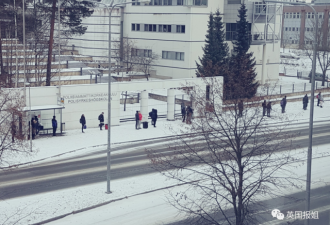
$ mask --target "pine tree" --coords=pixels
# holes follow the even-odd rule
[[[248,27],[248,22],[246,19],[247,15],[246,14],[247,10],[245,4],[241,4],[239,11],[239,21],[237,21],[237,40],[233,41],[234,47],[234,53],[230,61],[230,67],[232,71],[232,76],[226,86],[227,90],[230,88],[231,98],[251,98],[256,94],[259,83],[255,79],[257,75],[255,71],[255,67],[256,63],[252,52],[248,53],[250,46],[250,33]]]
[[[222,66],[227,63],[228,55],[228,45],[225,41],[225,36],[224,27],[221,15],[218,9],[215,14],[211,13],[209,17],[207,35],[206,33],[205,46],[202,48],[204,53],[201,59],[199,56],[199,63],[196,61],[197,69],[196,73],[197,77],[205,76],[211,73],[204,71],[204,69],[207,65],[209,60],[214,65]],[[216,73],[215,76],[218,76],[222,74]]]

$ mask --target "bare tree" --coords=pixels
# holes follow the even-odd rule
[[[327,26],[328,23],[325,23],[323,19],[320,18],[318,24],[317,46],[317,50],[316,55],[317,63],[319,66],[323,75],[322,84],[323,87],[325,85],[326,77],[326,73],[330,68],[330,41],[328,37],[329,37],[330,33],[329,25]],[[306,28],[305,39],[304,50],[312,62],[313,59],[313,48],[315,23],[313,20],[309,20],[309,22],[308,23],[310,27]]]
[[[294,161],[294,148],[291,142],[294,136],[284,131],[288,123],[284,117],[279,117],[282,122],[280,126],[273,126],[269,125],[266,118],[262,115],[261,98],[241,99],[234,99],[223,102],[223,84],[215,77],[204,78],[205,86],[196,86],[188,83],[184,85],[188,87],[195,86],[189,92],[194,102],[194,111],[197,115],[191,124],[184,127],[179,131],[173,131],[177,136],[177,140],[169,145],[170,152],[160,153],[153,150],[146,150],[154,168],[169,178],[185,184],[183,191],[170,192],[169,202],[187,216],[188,220],[187,224],[258,224],[257,212],[262,209],[261,199],[271,197],[282,196],[285,188],[293,186],[299,188],[297,179],[294,175],[290,163]],[[246,90],[242,90],[240,96],[244,96]],[[184,138],[178,134],[186,134]],[[219,66],[218,71],[224,71]],[[242,115],[239,114],[242,108]],[[206,92],[204,87],[208,87]]]
[[[23,137],[27,134],[26,126],[27,127],[23,120],[24,116],[23,111],[23,106],[25,105],[24,98],[22,98],[22,94],[19,90],[15,89],[6,89],[0,88],[0,167],[3,168],[3,167],[10,166],[10,162],[7,161],[7,157],[11,157],[17,154],[24,154],[28,155],[32,153],[29,152],[27,140]]]
[[[121,42],[117,39],[116,39],[113,41],[114,45],[114,54],[117,66],[118,65],[124,65],[126,68],[126,73],[127,75],[129,71],[132,71],[135,66],[137,62],[136,63],[137,58],[135,54],[134,56],[134,49],[136,49],[135,42],[127,38],[123,38],[123,41],[121,45]],[[117,74],[119,74],[119,70],[118,69]]]
[[[144,73],[148,81],[150,74],[150,70],[155,62],[159,59],[159,56],[153,52],[152,52],[151,48],[147,48],[143,49],[137,49],[136,59],[137,67],[137,71]]]

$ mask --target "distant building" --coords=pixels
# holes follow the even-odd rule
[[[236,38],[236,24],[238,12],[242,0],[223,0],[219,1],[209,0],[152,0],[149,5],[138,2],[115,8],[112,17],[112,39],[122,44],[124,39],[133,40],[137,51],[147,57],[151,52],[159,55],[159,59],[154,63],[153,68],[157,75],[175,78],[187,78],[195,77],[196,63],[198,57],[202,57],[209,14],[219,9],[223,17],[226,33],[226,38],[232,50],[232,40]],[[279,69],[280,32],[282,8],[281,4],[265,4],[261,2],[255,2],[245,1],[248,11],[247,19],[250,23],[251,37],[251,46],[250,51],[255,52],[257,79],[261,81],[278,79]],[[101,60],[107,58],[108,22],[108,13],[106,9],[101,7],[95,9],[93,16],[82,21],[88,28],[86,34],[79,37],[74,37],[69,41],[69,46],[75,45],[76,49],[83,55],[89,55]],[[110,1],[102,0],[106,3]],[[114,44],[113,48],[118,45]]]
[[[314,33],[313,33],[315,25],[314,22],[314,14],[311,8],[304,6],[283,6],[283,21],[281,41],[281,46],[287,48],[298,48],[302,49],[307,45],[312,45],[314,37]],[[313,6],[317,13],[320,32],[318,32],[326,35],[321,35],[322,43],[327,43],[329,40],[329,18],[330,4],[329,0],[317,0],[318,5]],[[327,3],[322,4],[326,1]]]

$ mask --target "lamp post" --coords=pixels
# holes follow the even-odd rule
[[[313,53],[312,69],[311,88],[311,104],[310,108],[309,129],[309,142],[307,158],[307,169],[306,190],[306,211],[310,211],[310,196],[311,178],[311,174],[312,152],[312,146],[313,126],[313,122],[314,100],[315,79],[316,61],[317,43],[318,17],[316,11],[312,5],[306,3],[298,2],[297,3],[293,2],[276,1],[270,0],[265,0],[265,2],[286,4],[293,5],[304,5],[309,7],[313,10],[314,14],[314,21],[315,25],[314,30]],[[305,225],[309,225],[309,218],[305,220]]]
[[[110,166],[111,154],[111,104],[111,18],[112,10],[113,10],[115,6],[128,4],[133,3],[137,3],[135,2],[128,2],[113,4],[115,0],[112,0],[109,6],[103,3],[89,0],[76,0],[79,2],[84,2],[82,1],[90,2],[103,5],[108,9],[109,13],[109,28],[108,49],[108,66],[109,70],[108,81],[108,126],[107,155],[107,189],[106,193],[110,194],[111,193],[110,188],[110,178],[111,178],[110,174],[111,164]],[[145,0],[147,1],[139,1],[141,2],[150,3],[150,0]]]

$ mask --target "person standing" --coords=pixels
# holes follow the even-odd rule
[[[181,107],[182,119],[183,119],[182,122],[185,122],[186,116],[186,108],[183,104],[183,107]]]
[[[82,133],[84,133],[83,129],[84,129],[85,124],[86,126],[86,120],[84,115],[83,113],[80,119],[80,123],[82,124]]]
[[[306,110],[307,108],[308,102],[308,98],[307,94],[306,94],[303,99],[303,109]]]
[[[187,106],[187,110],[185,111],[187,111],[187,115],[186,122],[187,124],[191,124],[191,122],[193,111],[191,107],[189,106]]]
[[[142,115],[140,111],[138,112],[139,114],[139,129],[141,129],[142,117]]]
[[[53,116],[52,123],[53,132],[53,136],[56,136],[57,122],[56,118],[57,117]]]
[[[36,133],[36,122],[33,116],[31,120],[32,132],[32,139],[35,139]]]
[[[285,109],[287,101],[286,99],[286,95],[281,101],[280,103],[282,108],[282,113],[285,113]]]
[[[263,116],[267,115],[266,114],[267,106],[266,100],[264,100],[263,104],[262,102],[263,112]]]
[[[11,124],[11,131],[12,139],[12,143],[14,143],[14,141],[16,133],[16,126],[15,121],[12,121]]]
[[[136,123],[135,127],[137,128],[135,129],[140,129],[138,128],[139,124],[139,113],[137,110],[135,116]]]
[[[243,101],[241,100],[238,104],[238,108],[239,112],[238,117],[242,117],[243,107]]]
[[[151,115],[152,123],[152,124],[155,128],[157,126],[155,126],[158,115],[157,117],[157,110],[156,109],[152,109]]]
[[[104,124],[104,112],[103,112],[99,115],[98,119],[100,122],[99,126],[101,131]]]
[[[267,117],[270,117],[270,112],[272,108],[271,107],[271,103],[270,101],[267,105]]]
[[[320,95],[318,99],[319,99],[319,105],[322,109],[323,107],[324,100],[323,95]]]
[[[319,94],[315,97],[318,99],[317,104],[318,107],[320,103],[321,93],[320,91]]]
[[[38,119],[37,115],[36,117],[35,115],[36,127],[36,135],[38,135],[39,131],[40,127],[39,129],[40,125]]]

